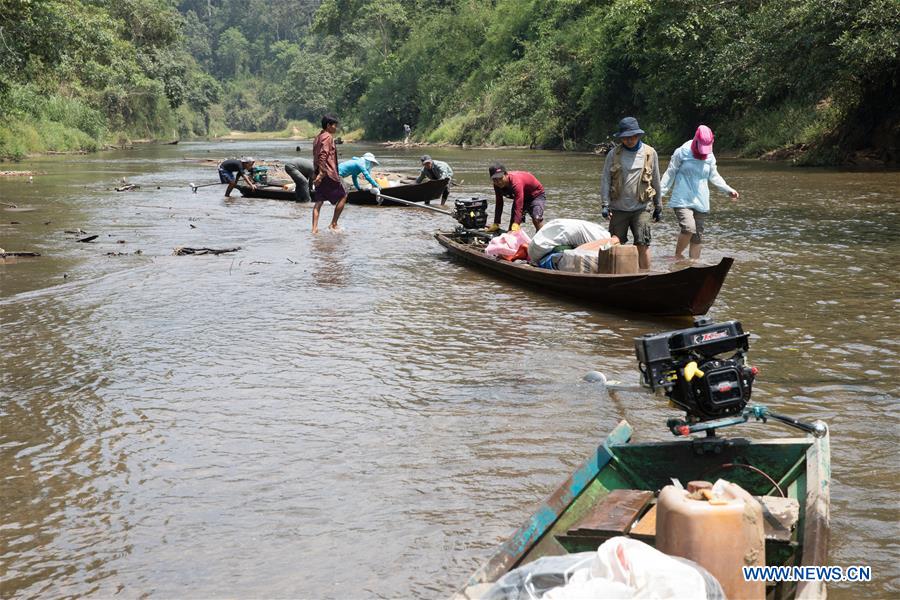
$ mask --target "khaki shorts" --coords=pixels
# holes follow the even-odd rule
[[[649,246],[651,241],[651,214],[642,208],[641,210],[628,212],[611,210],[611,218],[609,228],[610,234],[616,236],[623,245],[627,242],[629,228],[632,233],[634,238],[634,245],[640,245]]]
[[[707,213],[700,212],[690,208],[675,208],[674,211],[682,234],[691,234],[691,243],[698,244],[702,243],[702,235],[704,231],[704,224]]]

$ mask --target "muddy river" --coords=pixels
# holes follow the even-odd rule
[[[146,146],[99,154],[35,159],[13,167],[41,172],[30,185],[22,179],[0,179],[0,248],[42,253],[0,268],[0,597],[189,597],[435,598],[448,596],[623,417],[632,422],[639,440],[669,440],[664,418],[678,415],[658,397],[630,392],[612,397],[581,378],[592,369],[636,383],[633,337],[689,325],[689,321],[596,310],[494,279],[449,258],[431,233],[454,225],[448,217],[415,208],[347,207],[341,233],[310,234],[310,206],[278,201],[223,198],[222,187],[189,188],[217,180],[213,159],[249,153],[268,160],[298,156],[295,141]],[[753,161],[721,159],[719,172],[743,195],[737,203],[715,195],[703,259],[737,258],[710,316],[739,319],[752,334],[750,358],[760,371],[753,398],[787,414],[829,422],[832,442],[831,565],[871,565],[873,583],[830,585],[832,598],[895,597],[900,587],[899,505],[900,243],[900,174],[792,168]],[[473,196],[489,192],[486,164],[495,159],[536,174],[548,190],[547,217],[599,218],[599,156],[518,150],[432,150],[434,157],[451,163],[461,184],[453,195]],[[371,150],[391,170],[415,173],[419,151],[344,144],[343,158]],[[677,231],[669,209],[654,230],[655,256],[671,255]],[[172,256],[176,246],[243,248],[221,256]],[[786,427],[747,425],[744,436],[794,436]],[[122,179],[141,186],[137,191],[115,192]]]

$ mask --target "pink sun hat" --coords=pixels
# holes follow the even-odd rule
[[[712,152],[714,140],[714,135],[712,131],[708,126],[700,125],[697,129],[694,136],[692,144],[692,149],[696,154],[707,155]]]

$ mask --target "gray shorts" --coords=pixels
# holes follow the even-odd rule
[[[610,234],[616,236],[623,245],[627,242],[629,228],[634,237],[634,244],[637,245],[649,246],[651,241],[651,214],[642,208],[641,210],[635,211],[611,211],[611,218],[609,228]]]
[[[704,231],[704,224],[707,213],[700,212],[690,208],[675,208],[674,211],[682,234],[691,234],[691,242],[695,244],[702,244],[702,235]]]
[[[534,220],[540,221],[543,220],[546,200],[545,194],[540,194],[539,196],[530,200],[526,200],[524,204],[524,213],[530,214]]]

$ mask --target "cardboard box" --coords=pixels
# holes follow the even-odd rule
[[[638,273],[638,254],[637,247],[633,245],[616,245],[606,250],[600,249],[598,257],[598,272],[602,274],[634,274]]]

